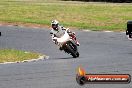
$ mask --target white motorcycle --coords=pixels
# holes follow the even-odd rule
[[[55,39],[57,42],[58,46],[59,46],[67,53],[72,55],[74,59],[75,58],[79,57],[79,54],[77,46],[74,39],[71,38],[67,32],[66,30],[63,35],[59,38],[55,37],[52,39]]]

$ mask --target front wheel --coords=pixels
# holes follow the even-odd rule
[[[79,57],[79,52],[75,53],[77,54],[72,54],[73,58],[75,58]]]
[[[79,52],[78,53],[77,51],[76,56],[79,57]]]
[[[74,58],[80,57],[79,56],[79,52],[77,50],[77,46],[72,46],[74,45],[70,44],[71,42],[66,45],[68,51],[73,57]],[[75,47],[76,47],[76,48],[75,49]]]

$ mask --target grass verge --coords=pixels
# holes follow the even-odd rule
[[[127,21],[132,19],[132,15],[131,17],[132,11],[132,4],[130,3],[126,4],[128,3],[121,4],[123,3],[94,3],[82,2],[68,1],[50,0],[0,0],[0,21],[3,22],[9,22],[13,23],[20,22],[26,23],[39,24],[50,25],[51,20],[54,19],[58,19],[64,25],[67,27],[75,27],[79,29],[101,30],[120,31],[124,31],[124,30],[126,27],[126,23]]]
[[[22,51],[18,50],[10,49],[0,49],[0,63],[9,62],[20,62],[26,60],[36,59],[39,58],[39,57],[41,54],[29,52]]]

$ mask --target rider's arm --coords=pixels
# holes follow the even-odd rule
[[[57,44],[57,40],[54,38],[56,37],[54,33],[51,31],[50,33],[52,41],[56,44]]]
[[[63,31],[64,30],[68,32],[66,33],[72,33],[72,30],[71,32],[69,28],[61,27]]]
[[[73,32],[68,28],[65,29],[69,35],[75,35],[75,32]]]
[[[51,30],[50,34],[52,39],[54,38],[54,34]]]
[[[68,31],[66,32],[70,35],[75,35],[75,32],[73,32],[68,28],[66,28],[62,26],[60,26],[62,30]]]

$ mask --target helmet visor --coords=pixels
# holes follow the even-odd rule
[[[56,24],[52,24],[52,28],[55,29],[59,26]]]

